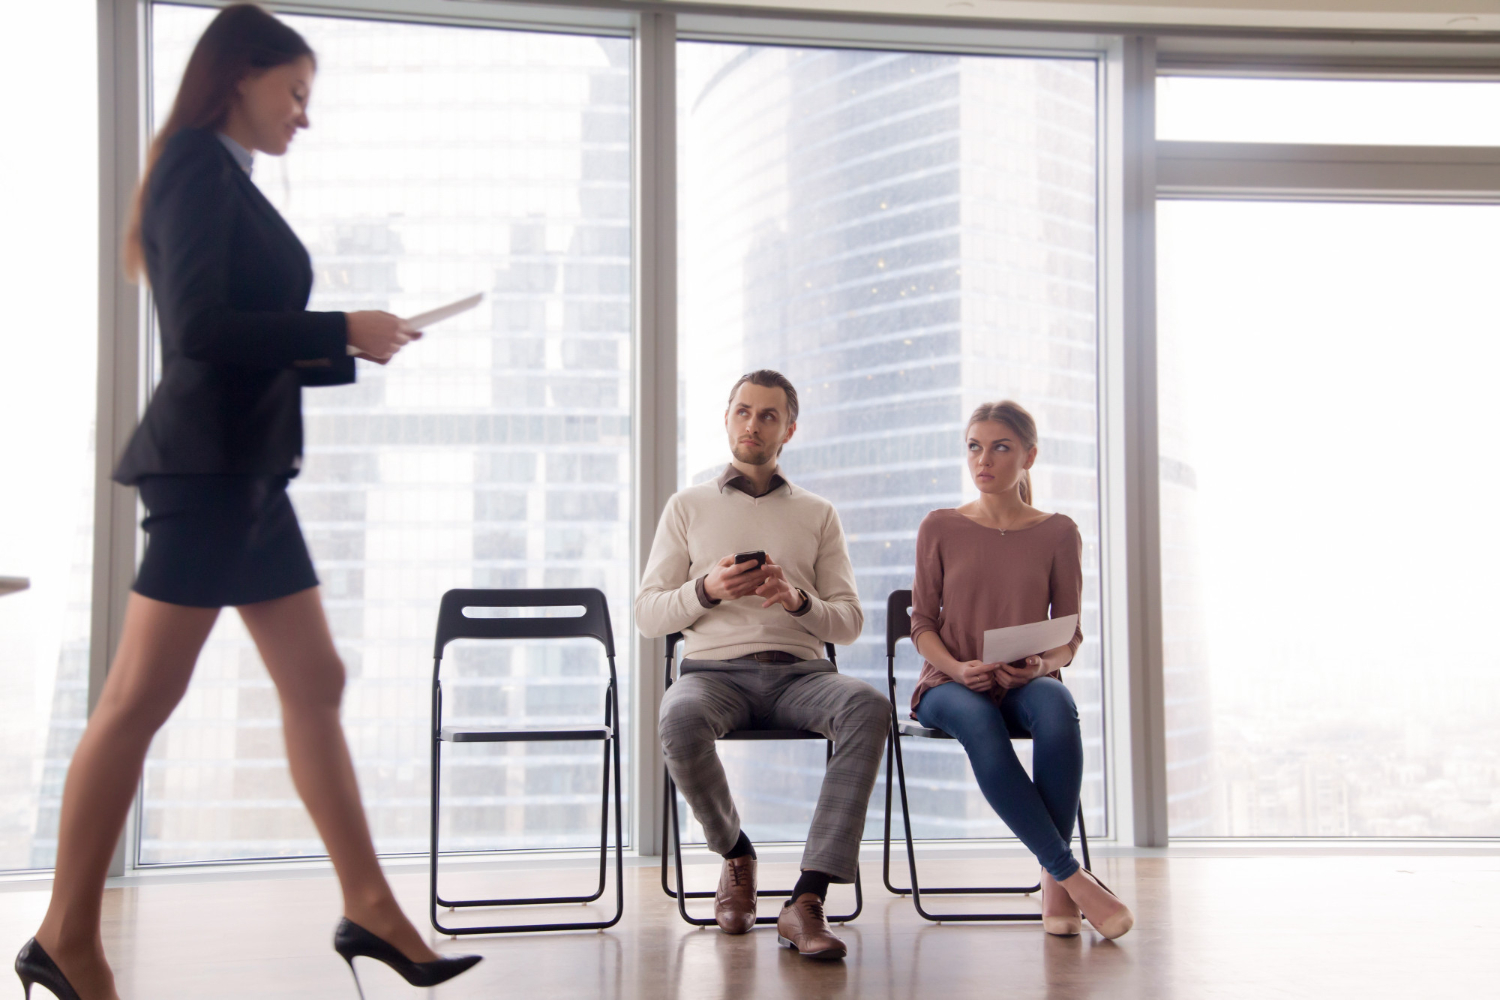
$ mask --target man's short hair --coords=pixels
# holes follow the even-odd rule
[[[779,372],[769,369],[759,369],[743,375],[732,385],[727,405],[732,406],[739,387],[747,383],[768,388],[781,388],[786,396],[788,413],[787,425],[795,424],[799,411],[798,393],[788,378]]]

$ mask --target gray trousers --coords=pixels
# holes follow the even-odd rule
[[[834,741],[834,754],[829,761],[800,867],[825,873],[836,882],[853,882],[867,807],[885,746],[891,712],[890,702],[867,682],[839,674],[827,659],[780,665],[749,659],[716,661],[688,659],[681,664],[681,677],[666,692],[660,708],[660,737],[668,770],[704,830],[709,848],[722,855],[735,845],[742,827],[714,741],[736,729],[801,729],[815,731]]]

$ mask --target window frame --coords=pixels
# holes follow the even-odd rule
[[[644,0],[613,3],[451,2],[447,0],[294,0],[269,4],[277,12],[450,25],[632,36],[634,40],[633,228],[634,232],[633,573],[642,567],[660,512],[676,486],[677,355],[675,44],[678,39],[1003,55],[1090,55],[1099,60],[1098,416],[1106,794],[1110,831],[1096,840],[1125,847],[1165,846],[1167,840],[1157,484],[1154,207],[1156,198],[1335,196],[1364,200],[1500,201],[1500,181],[1475,185],[1476,174],[1500,177],[1500,152],[1402,147],[1313,147],[1157,142],[1153,132],[1157,73],[1407,75],[1500,78],[1500,43],[1423,35],[1374,40],[1356,33],[1213,32],[1124,25],[1036,25],[988,20],[853,14],[768,12],[750,7],[684,6],[674,14]],[[150,393],[149,294],[124,280],[119,246],[148,138],[151,0],[98,0],[100,208],[98,432],[88,705],[92,712],[118,641],[137,556],[135,493],[112,483],[111,470]],[[654,856],[661,837],[662,761],[655,733],[661,641],[636,638],[637,668],[627,695],[632,729],[631,834],[635,854]],[[110,874],[131,872],[137,820],[133,810]],[[189,6],[222,7],[227,0],[185,0]],[[1352,184],[1338,175],[1353,168],[1368,180]]]

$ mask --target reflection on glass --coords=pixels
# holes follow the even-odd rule
[[[1085,537],[1084,646],[1065,676],[1081,707],[1087,756],[1083,802],[1095,832],[1104,830],[1100,696],[1096,392],[1095,63],[1084,60],[1001,58],[685,43],[679,45],[681,258],[680,395],[684,401],[680,477],[685,486],[714,476],[728,459],[722,423],[729,385],[746,369],[773,367],[790,376],[802,397],[798,432],[781,459],[788,478],[836,503],[847,535],[867,621],[860,643],[839,651],[840,669],[885,689],[884,610],[888,593],[911,586],[917,525],[930,509],[954,506],[971,496],[961,445],[965,416],[978,402],[1013,397],[1037,414],[1042,436],[1036,484],[1040,505],[1073,516]],[[804,839],[824,767],[822,744],[721,744],[748,833],[757,841]],[[915,740],[905,750],[917,832],[922,837],[996,837],[1007,833],[977,789],[960,746]],[[920,662],[904,641],[897,665],[903,714]],[[866,836],[878,837],[885,790],[876,788]]]
[[[1163,76],[1157,78],[1157,139],[1172,140],[1332,144],[1500,146],[1500,82],[1408,80],[1314,80]]]
[[[1500,264],[1498,207],[1168,202],[1159,206],[1159,327],[1162,554],[1171,836],[1300,837],[1500,836],[1500,748],[1493,723],[1500,709],[1500,662],[1485,628],[1499,599],[1500,529],[1492,510],[1500,478],[1488,456],[1500,332],[1493,291]]]
[[[617,636],[629,636],[630,400],[630,42],[622,39],[289,16],[319,54],[320,71],[310,110],[312,124],[285,159],[257,157],[254,178],[308,246],[317,272],[311,309],[384,309],[407,316],[482,289],[488,296],[479,309],[437,327],[385,368],[362,364],[357,385],[304,392],[308,456],[291,492],[314,556],[335,636],[350,675],[344,717],[378,848],[385,854],[427,850],[431,655],[438,600],[451,587],[595,586],[608,596]],[[146,773],[140,856],[144,863],[317,854],[323,851],[286,775],[275,694],[236,616],[225,614],[205,651],[187,699],[154,745]],[[601,774],[596,744],[505,744],[447,756],[443,842],[456,851],[596,843]],[[449,718],[469,724],[601,720],[605,670],[597,649],[494,644],[456,651],[446,666]],[[212,11],[164,6],[155,10],[153,46],[157,115],[164,115],[188,54]],[[622,679],[629,676],[628,641],[619,648]]]
[[[5,31],[26,44],[6,45],[7,58],[0,62],[0,89],[9,94],[33,93],[44,79],[47,99],[12,101],[6,128],[16,142],[0,160],[0,191],[6,192],[0,256],[0,295],[5,303],[4,359],[0,368],[0,576],[29,578],[30,589],[0,597],[0,829],[0,870],[45,869],[54,865],[58,810],[65,771],[85,721],[90,643],[97,339],[97,171],[95,5],[85,0],[60,0],[54,3],[7,6]],[[21,138],[45,136],[43,144]]]

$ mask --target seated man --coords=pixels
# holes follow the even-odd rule
[[[839,517],[829,502],[788,482],[778,471],[777,456],[796,431],[797,391],[782,374],[764,369],[741,377],[731,391],[725,424],[733,460],[718,478],[676,493],[665,506],[635,605],[638,627],[649,637],[683,631],[686,647],[678,681],[667,691],[660,710],[660,738],[669,771],[704,829],[709,848],[725,857],[715,901],[715,918],[724,933],[739,934],[753,930],[756,914],[756,852],[743,831],[715,745],[716,739],[737,728],[811,729],[833,740],[834,746],[802,859],[802,874],[777,921],[778,941],[810,958],[840,959],[847,949],[830,931],[822,908],[830,882],[853,882],[867,807],[884,747],[891,711],[888,700],[865,682],[841,675],[825,656],[824,641],[851,644],[861,633],[863,618]]]

